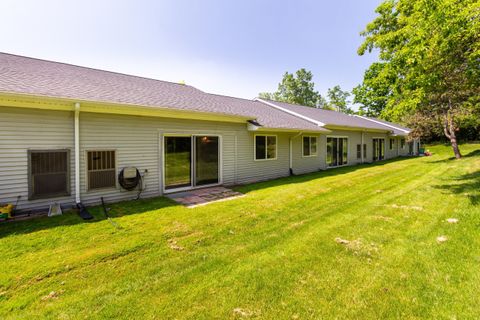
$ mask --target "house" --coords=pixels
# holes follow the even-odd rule
[[[151,197],[176,191],[215,185],[236,185],[336,167],[393,158],[417,153],[419,141],[405,142],[410,129],[381,120],[260,99],[249,100],[206,93],[191,86],[8,54],[0,53],[0,202],[13,202],[20,196],[19,209],[31,209],[44,208],[55,202],[67,206],[77,203],[92,204],[98,203],[101,197],[110,202],[143,197]]]

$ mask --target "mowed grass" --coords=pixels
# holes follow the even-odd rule
[[[461,160],[451,160],[451,148],[439,145],[428,148],[435,153],[432,157],[399,159],[376,164],[343,168],[240,187],[247,197],[188,210],[164,198],[128,202],[111,205],[111,214],[122,229],[117,229],[103,218],[99,207],[92,210],[96,217],[94,222],[84,223],[75,214],[0,225],[1,270],[0,275],[0,319],[82,319],[89,318],[160,319],[232,319],[236,318],[279,319],[374,319],[396,318],[409,319],[474,319],[480,316],[480,143],[460,146],[466,157]],[[446,222],[447,217],[460,219],[455,225]],[[442,235],[448,237],[446,242],[438,243],[436,239]],[[335,238],[350,240],[348,244],[336,243]]]

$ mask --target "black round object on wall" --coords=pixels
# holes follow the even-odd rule
[[[138,169],[137,169],[133,167],[126,167],[128,168],[123,168],[120,172],[118,178],[119,183],[122,188],[129,191],[133,190],[138,186],[141,181],[141,175]]]

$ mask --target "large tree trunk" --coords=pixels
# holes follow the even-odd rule
[[[457,140],[456,138],[454,120],[453,122],[453,117],[449,115],[449,116],[446,117],[444,124],[444,132],[445,136],[449,139],[456,159],[460,159],[463,157],[462,156],[459,149]]]

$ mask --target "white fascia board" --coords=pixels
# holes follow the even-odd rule
[[[326,124],[308,117],[279,106],[273,103],[269,102],[257,97],[254,100],[265,104],[282,111],[297,117],[313,123],[321,127],[322,127]]]
[[[392,125],[384,123],[380,121],[375,120],[370,118],[358,115],[353,115],[355,116],[363,119],[366,120],[382,125],[388,127],[393,128],[400,131],[407,133],[407,134],[411,132],[408,130],[402,129]]]

